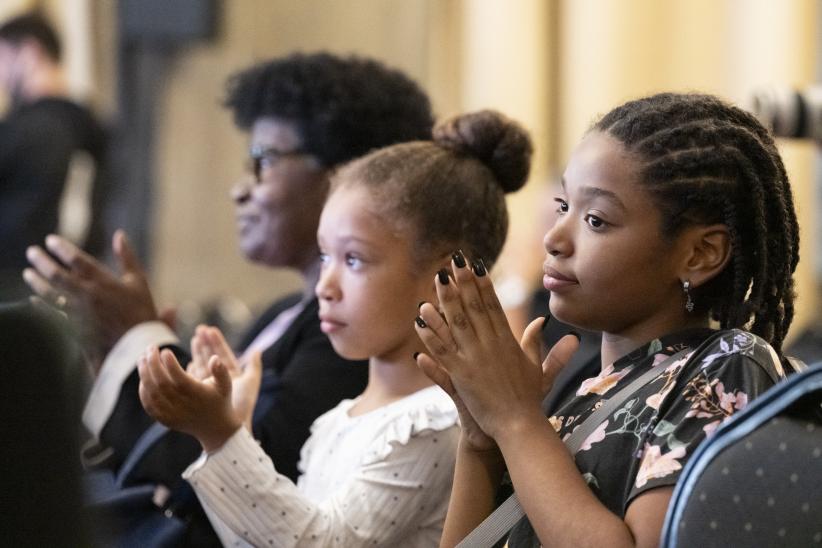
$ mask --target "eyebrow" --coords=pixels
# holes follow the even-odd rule
[[[623,211],[627,209],[621,199],[613,192],[595,186],[585,185],[580,188],[580,190],[585,196],[596,198],[603,198],[613,203],[617,207],[623,210]],[[564,191],[566,189],[566,182],[563,176],[561,180],[561,185]]]
[[[374,245],[371,241],[354,236],[348,235],[349,236],[344,236],[337,238],[337,243],[340,244],[358,243],[359,244],[374,247]]]
[[[375,245],[369,240],[352,236],[344,236],[338,239],[342,243],[357,243],[370,246]]]

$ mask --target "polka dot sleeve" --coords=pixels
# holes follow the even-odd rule
[[[314,504],[287,478],[277,473],[270,460],[245,429],[241,429],[218,451],[190,467],[183,475],[192,485],[226,546],[241,546],[247,543],[257,546],[361,546],[436,545],[440,537],[429,532],[441,530],[451,486],[458,433],[458,426],[454,425],[441,431],[427,430],[416,433],[404,443],[396,446],[383,458],[363,464],[352,478],[337,489],[320,504]]]

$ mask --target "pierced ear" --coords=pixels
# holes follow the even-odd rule
[[[682,271],[681,279],[691,281],[691,287],[699,287],[722,272],[730,259],[732,252],[731,238],[728,227],[722,223],[714,225],[693,227],[686,238],[690,251]]]

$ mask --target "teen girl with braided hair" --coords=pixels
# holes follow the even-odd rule
[[[662,94],[622,104],[598,121],[571,155],[556,202],[560,218],[545,236],[544,286],[551,291],[550,314],[569,324],[603,332],[601,373],[581,384],[547,419],[539,406],[556,373],[576,347],[572,337],[562,338],[543,362],[539,355],[539,319],[529,326],[519,346],[512,338],[487,275],[454,263],[448,283],[436,282],[440,310],[428,303],[420,307],[425,326],[416,329],[429,351],[416,357],[419,365],[456,400],[462,423],[454,486],[442,544],[449,547],[463,538],[488,515],[505,467],[526,515],[508,537],[508,546],[656,546],[670,497],[679,472],[697,445],[727,418],[784,376],[780,350],[793,315],[793,275],[798,259],[798,229],[787,175],[769,133],[750,115],[711,96]],[[656,377],[636,390],[585,439],[573,457],[562,442],[598,407],[645,372],[665,361]],[[718,321],[720,332],[710,330],[710,319]],[[667,358],[685,348],[686,353],[674,361]]]

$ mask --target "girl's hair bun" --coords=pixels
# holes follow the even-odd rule
[[[525,184],[528,176],[533,148],[530,138],[526,130],[516,122],[498,112],[490,110],[483,110],[454,117],[439,124],[433,129],[433,138],[438,145],[461,154],[473,156],[491,170],[500,186],[506,193],[518,190]]]

